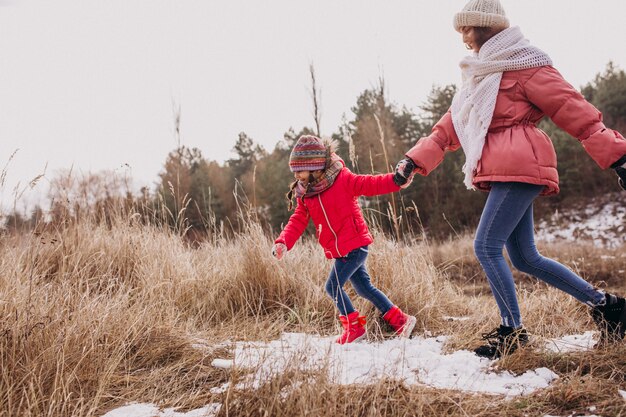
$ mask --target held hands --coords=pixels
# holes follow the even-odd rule
[[[287,251],[287,248],[285,244],[281,243],[276,243],[278,244],[274,244],[271,250],[271,254],[278,260],[280,260],[284,255]]]
[[[393,179],[394,183],[399,186],[403,189],[407,188],[411,183],[413,179],[413,172],[416,167],[415,163],[409,158],[405,158],[398,162],[395,169],[395,173]]]

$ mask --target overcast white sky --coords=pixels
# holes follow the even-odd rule
[[[182,108],[182,144],[201,149],[205,157],[222,162],[234,155],[230,152],[241,130],[270,151],[289,127],[312,126],[308,64],[314,63],[322,94],[322,134],[329,135],[338,129],[343,113],[351,118],[350,110],[360,92],[375,85],[380,75],[384,75],[391,101],[417,111],[433,86],[460,82],[458,61],[467,53],[452,26],[452,15],[463,7],[465,0],[267,0],[197,0],[0,0],[0,169],[14,150],[20,149],[10,164],[0,199],[9,201],[15,182],[26,183],[46,167],[49,180],[58,169],[71,167],[83,173],[109,169],[132,175],[137,185],[153,185],[168,153],[177,146],[173,131],[173,101]],[[577,88],[588,82],[611,60],[626,70],[626,0],[501,0],[513,25],[519,25],[529,41],[548,52],[563,75]],[[43,180],[34,192],[43,193],[47,183]]]

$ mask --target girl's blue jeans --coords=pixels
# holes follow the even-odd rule
[[[358,295],[372,302],[376,308],[384,314],[394,306],[386,295],[372,285],[371,280],[366,268],[365,263],[368,253],[368,246],[363,246],[352,251],[345,257],[336,259],[332,268],[325,286],[325,290],[333,300],[341,315],[346,316],[355,311],[350,299],[343,288],[344,284],[349,280]]]
[[[522,323],[512,273],[503,256],[503,247],[506,246],[507,252],[514,267],[543,281],[571,295],[580,301],[591,306],[598,305],[604,301],[605,295],[563,265],[551,259],[546,258],[538,253],[534,240],[533,211],[533,202],[544,186],[524,183],[508,182],[500,183],[494,182],[482,214],[475,238],[474,247],[476,255],[487,276],[492,291],[500,311],[503,325],[518,328]]]

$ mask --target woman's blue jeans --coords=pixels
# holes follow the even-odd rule
[[[503,256],[503,248],[505,244],[510,259],[514,267],[543,281],[571,295],[580,301],[591,306],[598,305],[604,301],[605,295],[563,265],[551,259],[546,258],[539,254],[534,241],[533,202],[544,186],[524,183],[510,182],[500,183],[494,182],[482,214],[475,238],[474,247],[476,255],[487,276],[493,294],[500,310],[503,325],[518,328],[522,323],[512,273]]]
[[[344,284],[349,280],[358,295],[372,302],[376,308],[385,314],[393,305],[386,295],[372,285],[371,280],[366,268],[365,263],[368,253],[368,247],[365,246],[352,251],[345,257],[336,259],[332,268],[325,286],[325,290],[333,300],[341,315],[345,316],[355,311],[355,310],[347,294],[343,289]]]

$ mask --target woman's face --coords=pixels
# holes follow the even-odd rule
[[[467,49],[473,50],[474,52],[478,52],[484,43],[499,32],[490,28],[465,26],[460,28],[463,42],[466,45]]]

